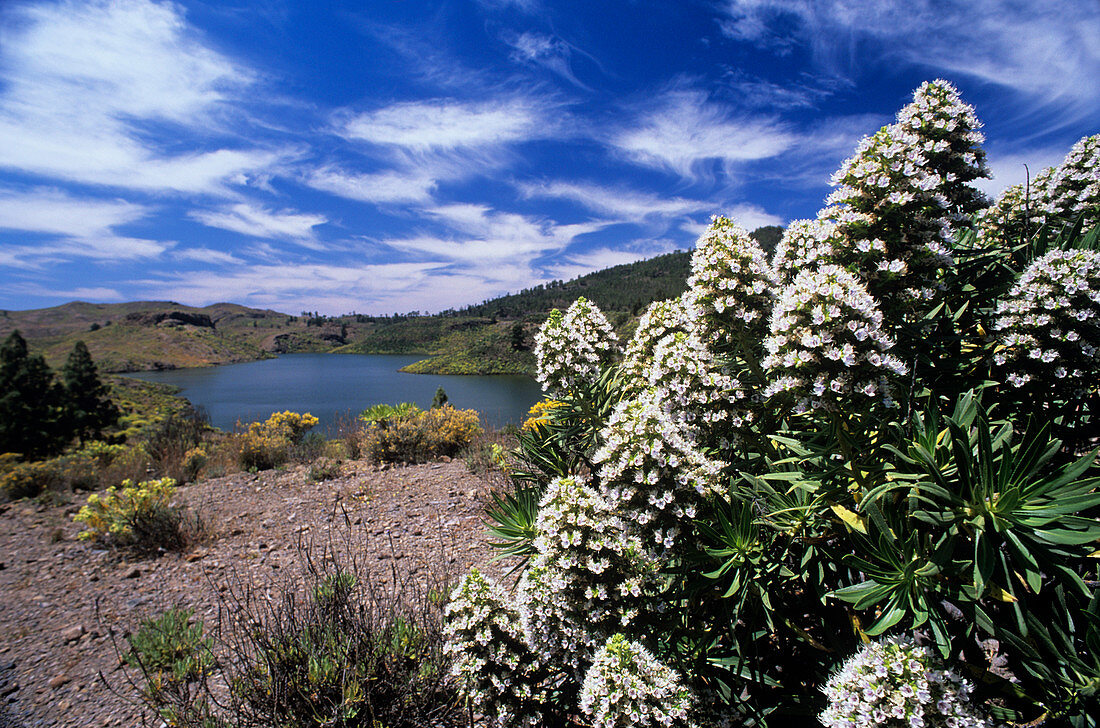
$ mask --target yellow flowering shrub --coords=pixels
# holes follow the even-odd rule
[[[117,545],[174,546],[181,542],[182,509],[171,504],[177,482],[169,477],[156,480],[144,481],[136,485],[130,480],[124,481],[120,487],[109,487],[105,495],[93,494],[73,519],[87,528],[78,536],[82,540],[97,540]]]
[[[363,452],[378,462],[404,462],[411,463],[424,462],[440,456],[452,456],[469,445],[473,438],[482,432],[478,413],[474,410],[458,410],[449,405],[424,411],[419,411],[375,421],[363,432]]]
[[[269,469],[285,463],[289,459],[291,447],[301,441],[306,432],[319,422],[318,418],[308,413],[302,414],[288,411],[273,413],[266,421],[251,423],[246,431],[235,436],[239,464],[244,468]]]
[[[62,491],[79,489],[90,490],[97,487],[98,477],[94,459],[79,453],[57,457],[42,461],[17,463],[9,459],[0,468],[0,495],[9,499],[14,499],[37,496],[45,491]]]
[[[528,417],[522,425],[522,430],[527,431],[534,430],[537,426],[549,423],[549,412],[562,404],[559,400],[543,399],[533,405],[528,411]]]

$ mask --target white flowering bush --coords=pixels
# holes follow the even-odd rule
[[[1070,223],[1083,214],[1085,227],[1100,223],[1100,134],[1081,138],[1071,149],[1061,164],[1044,179],[1043,190],[1043,214]]]
[[[595,381],[602,369],[613,362],[619,353],[617,337],[600,309],[581,296],[562,314],[555,308],[535,338],[535,352],[537,363],[537,379],[546,391],[555,396],[574,390],[582,383]]]
[[[962,102],[953,86],[941,80],[923,84],[914,94],[914,100],[899,112],[897,122],[862,140],[854,156],[845,161],[832,180],[835,187],[819,217],[836,223],[843,242],[833,248],[832,261],[859,273],[869,291],[887,308],[912,308],[915,301],[930,301],[940,286],[941,270],[952,265],[949,236],[965,215],[980,207],[983,197],[968,183],[988,174],[981,148],[982,136],[972,107]]]
[[[667,336],[675,332],[686,333],[694,329],[697,313],[687,296],[681,296],[675,299],[655,301],[648,306],[639,319],[637,328],[625,348],[621,369],[626,390],[633,393],[640,391],[648,386],[648,371],[653,361],[655,347]]]
[[[769,334],[764,343],[766,354],[762,364],[772,376],[765,395],[785,393],[793,398],[795,412],[814,410],[839,411],[848,406],[861,411],[872,405],[893,406],[890,379],[907,373],[906,365],[889,352],[895,343],[883,326],[883,316],[875,301],[854,276],[836,265],[828,264],[800,273],[782,292],[772,314]]]
[[[781,285],[789,285],[800,271],[828,262],[833,259],[840,241],[836,223],[828,220],[793,220],[785,230],[774,252],[772,266]]]
[[[544,682],[546,670],[528,646],[520,627],[519,613],[497,586],[474,568],[454,591],[446,608],[445,642],[444,651],[452,660],[452,674],[460,680],[468,697],[477,704],[492,725],[502,728],[510,726],[545,726],[544,712],[550,703]]]
[[[949,83],[924,84],[894,122],[867,138],[834,177],[835,190],[816,219],[792,222],[769,262],[755,242],[727,218],[716,218],[697,244],[687,293],[646,310],[619,366],[610,326],[586,301],[550,317],[538,337],[539,379],[560,400],[539,437],[522,437],[516,459],[531,466],[513,478],[540,510],[498,523],[523,537],[501,544],[527,561],[508,614],[517,615],[527,647],[537,658],[553,714],[577,725],[787,725],[817,714],[829,725],[986,726],[987,719],[1023,724],[1044,717],[1086,727],[1100,709],[1100,657],[1100,600],[1095,599],[1095,544],[1100,541],[1100,473],[1093,450],[1100,395],[1097,232],[1036,236],[1025,219],[1017,240],[1006,232],[1021,197],[1010,192],[994,211],[975,216],[985,199],[971,184],[986,173],[979,121]],[[1066,163],[1037,180],[1059,211],[1096,212],[1096,140],[1076,145]],[[939,656],[965,662],[975,688],[932,660],[930,650],[888,638],[862,651],[830,681],[834,655],[852,654],[866,639],[899,633],[922,633]],[[990,637],[999,645],[995,663],[971,648]]]
[[[604,496],[611,507],[627,517],[629,528],[640,537],[644,550],[660,552],[673,548],[681,532],[696,516],[702,503],[721,485],[722,463],[709,458],[684,434],[690,434],[671,417],[658,390],[648,390],[636,398],[619,403],[604,430],[605,444],[594,456]]]
[[[627,728],[633,726],[692,726],[689,716],[693,701],[690,690],[685,687],[675,671],[661,664],[643,645],[629,640],[621,634],[616,634],[609,639],[598,652],[585,677],[580,700],[580,709],[590,717],[592,728]]]
[[[724,217],[715,216],[706,232],[698,239],[692,259],[692,273],[688,281],[692,303],[698,310],[700,336],[719,351],[733,351],[738,347],[758,342],[766,326],[766,320],[776,284],[775,276],[764,252],[743,228]]]
[[[1044,225],[1064,225],[1082,218],[1084,227],[1090,227],[1100,223],[1100,134],[1079,139],[1060,165],[1040,170],[1028,184],[1013,185],[1005,189],[992,206],[982,212],[977,219],[981,242],[987,246],[1022,243],[1031,234]]]
[[[1014,387],[1052,391],[1059,397],[1080,396],[1098,384],[1097,369],[1100,362],[1100,251],[1084,250],[1054,250],[1033,262],[1023,273],[1006,298],[998,307],[994,326],[1000,336],[1000,348],[994,355],[994,361],[1003,371],[1007,382]]]
[[[519,585],[520,616],[527,641],[546,663],[576,668],[587,662],[607,637],[629,625],[637,610],[629,606],[641,596],[642,575],[629,573],[629,564],[634,548],[619,514],[596,492],[575,478],[558,478],[550,483],[540,505],[536,528],[538,535],[533,543],[537,551]]]
[[[972,685],[955,672],[939,665],[928,648],[919,646],[906,639],[890,639],[866,644],[831,677],[823,689],[830,705],[818,718],[826,728],[985,728],[993,725],[970,701]]]

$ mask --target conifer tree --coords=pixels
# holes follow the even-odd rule
[[[118,409],[110,399],[108,387],[99,380],[97,369],[83,340],[77,341],[66,363],[61,371],[62,382],[67,396],[65,406],[67,423],[71,433],[79,438],[82,444],[87,440],[101,436],[103,429],[116,424],[120,414]]]
[[[17,330],[12,332],[0,347],[0,452],[19,453],[29,460],[60,452],[69,436],[63,423],[62,390],[54,380],[54,376],[41,355],[31,355],[21,334]]]
[[[442,407],[448,403],[449,399],[443,387],[439,386],[432,400],[431,408],[434,409]]]

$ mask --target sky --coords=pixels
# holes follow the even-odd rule
[[[226,301],[287,312],[379,314],[457,308],[534,285],[693,246],[713,214],[729,215],[748,229],[814,216],[829,190],[828,178],[864,136],[889,123],[922,81],[943,78],[955,84],[983,121],[993,178],[981,184],[990,195],[1061,159],[1077,139],[1100,131],[1100,0],[443,0],[435,3],[406,0],[78,0],[38,2],[0,0],[0,308],[21,310],[81,301],[171,300],[197,306]]]

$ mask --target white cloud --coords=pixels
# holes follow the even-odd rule
[[[170,137],[174,145],[191,130],[216,135],[233,101],[253,79],[245,69],[205,46],[188,27],[178,5],[138,0],[94,0],[85,3],[67,2],[22,6],[10,14],[0,49],[0,139],[0,166],[64,180],[137,189],[224,193],[226,181],[244,172],[271,165],[282,153],[246,148],[220,149],[198,142],[185,154],[164,154],[150,138],[150,123],[176,126]]]
[[[453,270],[435,262],[361,265],[289,264],[266,265],[230,270],[190,272],[137,282],[146,295],[165,297],[198,306],[229,300],[246,305],[287,311],[318,310],[329,315],[355,311],[378,314],[413,310],[436,311],[465,305],[481,297],[494,296],[509,290],[514,279],[517,288],[532,284],[530,276],[512,266],[497,266],[498,275],[481,276],[481,271]]]
[[[0,266],[29,269],[39,269],[72,260],[90,259],[103,264],[111,263],[155,259],[174,246],[175,242],[169,242],[110,235],[95,235],[97,236],[68,238],[32,245],[5,246],[0,252]]]
[[[50,188],[39,188],[25,192],[0,189],[0,229],[7,229],[81,237],[108,234],[112,227],[133,222],[146,216],[150,211],[143,206],[119,200],[106,200],[91,198],[76,198],[61,190]]]
[[[150,213],[146,207],[122,201],[75,197],[63,191],[50,188],[39,188],[28,191],[0,190],[0,229],[22,231],[51,236],[47,240],[33,244],[4,245],[0,265],[19,268],[40,268],[60,262],[78,259],[89,259],[106,262],[156,258],[175,244],[120,235],[113,229],[142,219]]]
[[[769,213],[760,206],[745,203],[733,206],[724,214],[736,223],[740,225],[750,232],[760,227],[769,226],[783,226],[786,222],[782,217]]]
[[[1010,185],[1026,183],[1029,179],[1033,181],[1038,173],[1048,167],[1059,165],[1064,161],[1068,148],[1042,148],[1020,152],[997,154],[987,151],[987,162],[992,174],[992,179],[977,180],[974,185],[993,198]]]
[[[574,73],[572,66],[572,56],[577,49],[571,44],[560,38],[532,32],[525,32],[518,35],[504,35],[504,41],[514,49],[510,57],[516,61],[548,70],[582,89],[590,90],[588,86],[581,82]],[[584,54],[588,59],[593,58],[588,54]]]
[[[296,212],[287,210],[273,211],[245,202],[221,208],[217,211],[192,211],[189,216],[205,225],[239,233],[243,235],[262,238],[291,240],[297,242],[308,243],[314,240],[313,228],[328,222],[324,216]]]
[[[1058,103],[1071,111],[1070,119],[1058,119],[1058,124],[1094,115],[1100,89],[1094,74],[1100,65],[1100,5],[1092,1],[1058,0],[1022,4],[1011,0],[971,0],[954,3],[920,0],[901,3],[887,0],[728,0],[721,26],[726,35],[786,51],[796,41],[811,45],[818,63],[831,64],[844,73],[844,66],[857,58],[852,51],[861,41],[874,40],[885,58],[898,59],[911,66],[966,76],[1019,91],[1038,103]]]
[[[311,187],[349,199],[382,204],[391,203],[429,202],[436,185],[436,180],[429,176],[415,172],[405,173],[398,171],[391,171],[369,174],[359,174],[349,173],[335,167],[329,166],[311,172],[305,179],[305,183]]]
[[[401,103],[355,116],[344,123],[341,133],[348,138],[380,145],[398,147],[419,152],[508,144],[544,136],[549,132],[534,102],[518,98],[502,98],[494,100],[472,102],[446,99]]]
[[[529,197],[568,199],[598,213],[610,216],[622,222],[640,222],[650,217],[677,217],[711,209],[713,205],[709,202],[678,197],[666,197],[644,192],[594,184],[557,181],[548,183],[523,185],[519,188],[524,196]]]
[[[728,172],[735,163],[774,157],[789,148],[794,142],[794,136],[776,121],[766,118],[737,117],[727,108],[709,101],[701,91],[676,90],[666,93],[656,107],[642,113],[636,125],[613,136],[609,142],[636,163],[668,170],[687,178],[706,176],[708,163],[719,163]]]
[[[245,265],[244,260],[227,252],[206,247],[193,247],[173,250],[172,259],[184,261],[191,261],[213,265]]]

